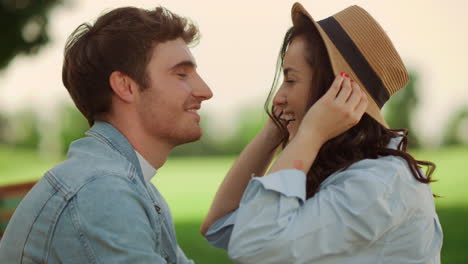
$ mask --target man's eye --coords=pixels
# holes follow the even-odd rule
[[[292,80],[285,80],[286,83],[294,83],[296,81]]]

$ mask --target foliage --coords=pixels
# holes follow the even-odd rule
[[[238,121],[238,125],[235,131],[232,136],[221,145],[226,150],[226,154],[239,154],[244,148],[257,134],[263,127],[267,119],[267,115],[264,112],[262,108],[255,107],[251,106],[251,107],[246,106],[241,108],[243,109],[239,112]]]
[[[89,125],[87,121],[81,113],[73,105],[67,105],[63,107],[61,115],[60,134],[59,138],[62,149],[62,154],[66,153],[70,144],[74,141],[80,138],[85,136],[85,132],[89,129]]]
[[[6,144],[8,141],[8,134],[9,121],[8,117],[0,112],[0,144]]]
[[[247,106],[242,108],[243,110],[238,113],[237,119],[232,121],[237,125],[231,133],[227,136],[221,135],[216,131],[210,128],[213,123],[209,115],[203,115],[203,120],[202,127],[205,134],[200,141],[179,146],[171,152],[171,156],[176,156],[225,155],[238,155],[249,142],[261,129],[266,121],[266,114],[263,113],[263,109],[259,109]]]
[[[29,110],[25,110],[6,117],[2,118],[1,125],[1,136],[0,143],[8,145],[12,147],[35,150],[38,148],[40,140],[39,123],[37,116],[33,111]]]
[[[49,39],[47,31],[48,19],[48,14],[52,7],[64,0],[2,0],[0,3],[0,25],[2,25],[2,41],[0,41],[0,70],[6,68],[11,60],[18,54],[23,53],[29,54],[36,53],[40,47],[47,43]]]
[[[415,148],[420,146],[419,140],[413,128],[414,122],[413,123],[415,110],[416,110],[419,103],[417,92],[417,74],[414,72],[410,72],[410,80],[407,86],[396,93],[391,98],[384,107],[384,111],[385,119],[388,123],[391,128],[400,129],[404,128],[409,130],[409,138],[408,142],[410,148]]]
[[[468,105],[456,112],[450,120],[444,134],[443,145],[455,145],[468,144]]]

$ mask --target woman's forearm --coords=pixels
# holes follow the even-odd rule
[[[286,169],[297,169],[302,171],[307,174],[316,158],[320,149],[324,142],[322,139],[313,135],[307,135],[304,133],[312,133],[314,132],[305,131],[303,132],[299,132],[281,153],[273,164],[267,174]]]
[[[217,192],[211,207],[202,225],[201,230],[202,234],[205,234],[209,227],[217,220],[232,211],[238,208],[243,193],[250,180],[252,175],[259,176],[263,176],[265,172],[272,160],[276,151],[276,146],[279,142],[278,137],[270,130],[264,128],[256,136],[243,150],[224,179]]]

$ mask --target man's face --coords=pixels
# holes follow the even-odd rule
[[[196,64],[192,55],[185,42],[180,38],[159,44],[154,48],[152,57],[147,67],[148,85],[147,89],[141,91],[137,97],[136,104],[137,109],[140,120],[145,132],[150,136],[156,139],[165,141],[174,146],[194,141],[199,140],[202,134],[202,130],[200,126],[200,117],[197,111],[201,106],[201,102],[212,97],[212,91],[198,74],[196,70]]]

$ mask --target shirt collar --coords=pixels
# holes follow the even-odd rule
[[[342,169],[335,172],[328,177],[320,184],[320,188],[322,188],[328,185],[332,182],[338,177],[343,174],[339,174],[344,170]],[[399,145],[403,139],[403,138],[404,135],[402,133],[400,137],[398,137],[392,138],[386,148],[398,150],[398,145]]]
[[[140,164],[140,166],[142,170],[143,176],[146,182],[148,182],[153,178],[157,171],[154,167],[152,167],[150,163],[138,152],[135,150],[136,155]]]

